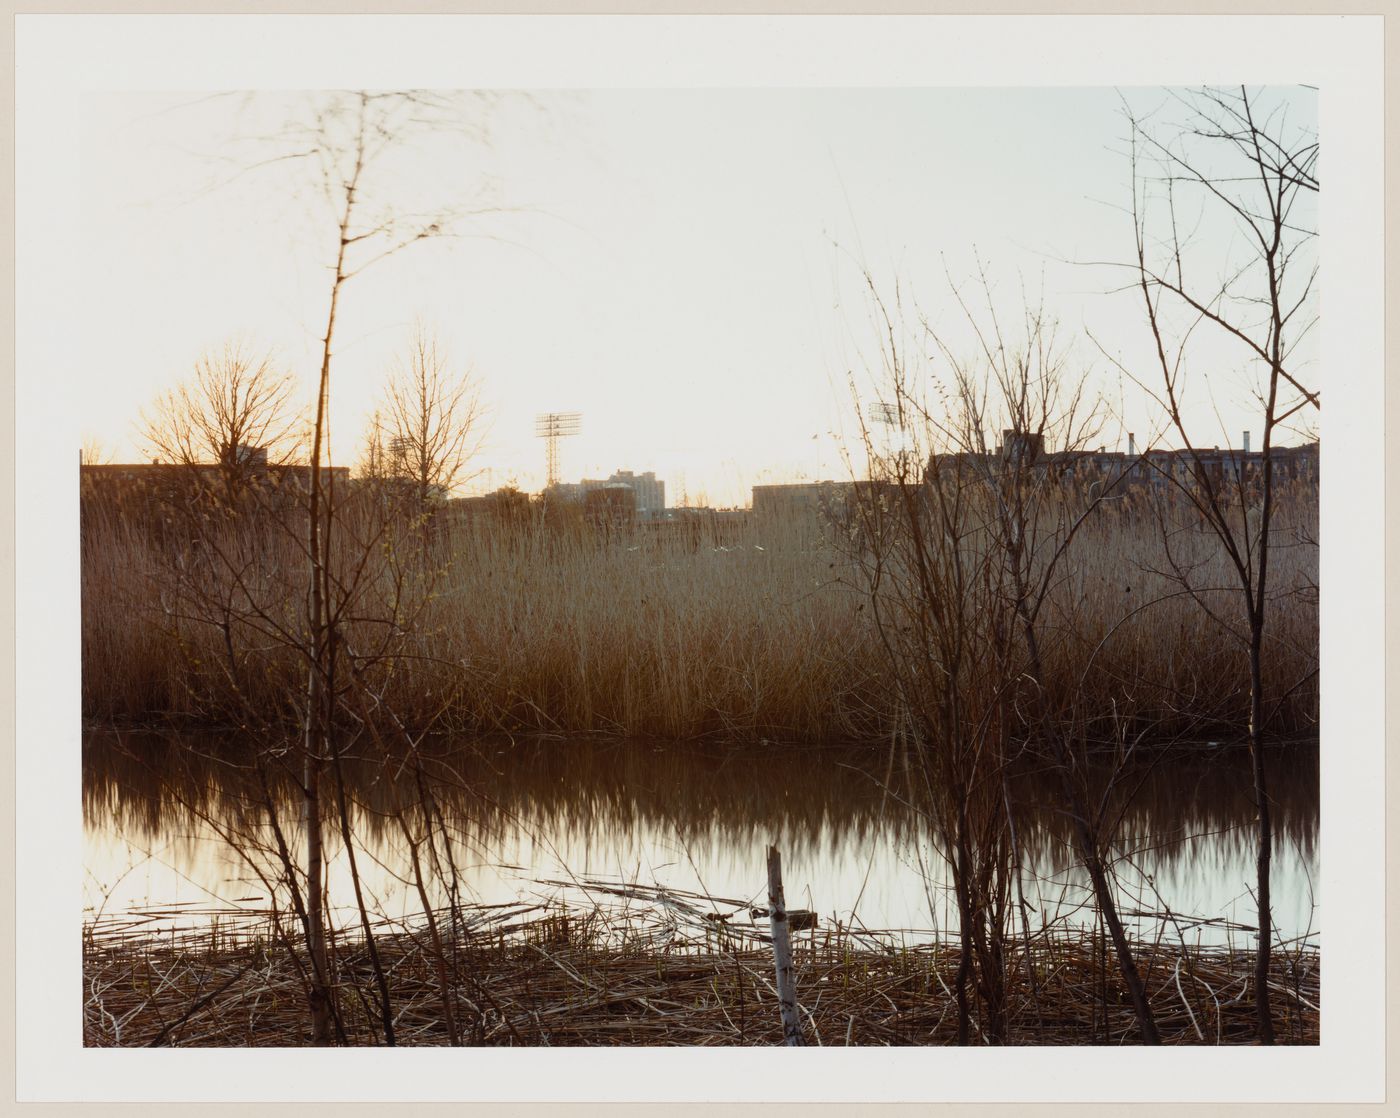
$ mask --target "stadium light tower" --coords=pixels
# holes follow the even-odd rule
[[[874,401],[867,404],[867,417],[869,422],[885,428],[885,438],[881,441],[886,444],[883,449],[888,453],[888,440],[892,429],[898,427],[902,432],[903,424],[898,405],[894,403],[879,401]]]
[[[867,416],[870,421],[887,426],[902,426],[897,405],[892,403],[876,401],[867,404]]]
[[[903,421],[898,404],[889,402],[875,401],[867,404],[866,414],[869,422],[884,428],[884,436],[878,440],[881,455],[887,460],[891,459],[890,443],[892,431],[897,427],[900,432],[900,450],[895,458],[902,466],[903,446]],[[868,472],[873,475],[873,469],[868,468]]]
[[[579,434],[581,413],[577,412],[540,413],[536,418],[536,436],[546,439],[547,453],[547,486],[552,487],[558,484],[558,438]]]

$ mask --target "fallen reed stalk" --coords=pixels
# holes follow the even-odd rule
[[[384,924],[374,932],[383,964],[392,981],[398,1045],[450,1044],[440,983],[445,972],[463,1043],[473,1046],[780,1045],[784,1037],[772,980],[772,955],[761,926],[732,925],[719,909],[742,903],[632,886],[615,886],[614,898],[654,903],[664,893],[675,903],[578,907],[526,903],[468,909],[457,913],[463,932],[437,952],[421,927]],[[156,936],[137,934],[121,920],[91,923],[84,932],[84,1043],[89,1046],[298,1046],[310,1041],[305,995],[293,961],[276,942],[270,914],[245,916]],[[934,1045],[955,1042],[958,1030],[945,977],[957,968],[956,944],[903,941],[897,933],[858,933],[843,925],[824,924],[794,935],[793,965],[804,1027],[813,1046]],[[1007,961],[1010,1043],[1022,1045],[1134,1044],[1138,1028],[1126,993],[1101,963],[1102,946],[1093,932],[1060,931],[1017,944]],[[1250,1044],[1255,1038],[1252,1001],[1246,996],[1254,955],[1223,947],[1182,947],[1161,943],[1136,945],[1165,1044]],[[1309,949],[1274,954],[1280,1039],[1291,1043],[1318,1044],[1320,972],[1317,953]],[[374,979],[362,941],[339,936],[333,965],[349,1044],[382,1044],[370,989]]]

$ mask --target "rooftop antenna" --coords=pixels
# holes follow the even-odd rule
[[[536,418],[536,437],[546,438],[547,454],[547,487],[553,487],[559,483],[558,456],[558,438],[579,434],[581,413],[577,412],[540,413]]]

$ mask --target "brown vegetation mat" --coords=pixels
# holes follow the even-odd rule
[[[460,1044],[533,1046],[776,1045],[782,1040],[770,952],[758,927],[716,925],[699,934],[691,921],[511,905],[439,915],[441,958],[423,927],[385,927],[374,937],[388,981],[395,1043],[408,1046]],[[298,1046],[309,1041],[303,953],[266,937],[274,925],[264,916],[261,936],[215,924],[153,936],[119,923],[84,929],[84,1041],[86,1046]],[[824,1045],[943,1045],[956,1040],[957,1015],[950,987],[958,963],[955,946],[898,944],[898,938],[823,926],[794,935],[798,998],[807,1042]],[[1100,936],[1062,930],[1018,945],[1008,959],[1012,1043],[1031,1045],[1133,1044],[1137,1036],[1132,1010]],[[1226,948],[1139,945],[1139,959],[1165,1044],[1250,1044],[1256,1038],[1250,984],[1254,956]],[[339,1031],[345,1044],[371,1046],[385,1043],[378,989],[363,939],[336,944]],[[1315,950],[1274,952],[1278,1036],[1286,1043],[1318,1043],[1320,970]]]

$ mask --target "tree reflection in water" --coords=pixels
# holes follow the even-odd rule
[[[524,740],[485,738],[472,741],[434,741],[423,748],[424,765],[468,897],[488,904],[539,891],[536,880],[572,876],[635,880],[737,898],[756,897],[763,887],[763,851],[771,840],[782,846],[790,903],[872,927],[947,931],[955,920],[942,883],[938,844],[898,759],[851,749],[659,744],[571,738]],[[84,740],[83,781],[88,907],[108,912],[186,901],[196,908],[267,901],[266,883],[248,868],[250,857],[273,882],[279,872],[268,852],[267,812],[249,741],[236,735],[124,733],[90,732]],[[1253,813],[1247,757],[1233,750],[1204,749],[1159,760],[1121,785],[1133,791],[1119,803],[1118,870],[1125,911],[1174,912],[1249,924]],[[1316,931],[1318,766],[1316,746],[1293,746],[1278,752],[1274,789],[1279,854],[1275,895],[1277,934],[1285,939]],[[347,759],[353,833],[367,855],[360,869],[384,916],[407,917],[422,905],[407,884],[407,844],[391,812],[419,797],[409,770],[352,752]],[[1021,829],[1031,923],[1093,921],[1075,863],[1068,821],[1048,808],[1054,798],[1030,771],[1019,774],[1014,796],[1027,810]],[[265,769],[283,827],[295,830],[296,774],[272,761]],[[342,851],[330,854],[333,903],[351,901]],[[1220,925],[1184,928],[1189,941],[1217,942],[1231,933]],[[1137,920],[1142,935],[1163,930],[1156,916]]]

